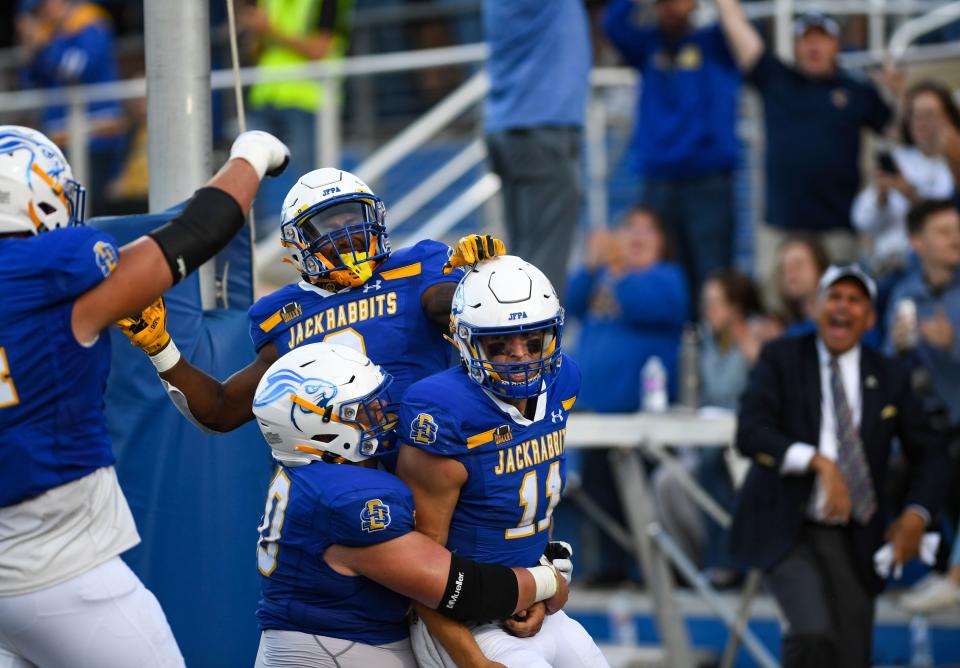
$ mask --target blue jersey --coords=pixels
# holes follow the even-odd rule
[[[409,389],[402,402],[398,435],[403,442],[436,455],[454,457],[466,468],[468,475],[451,520],[446,547],[460,556],[482,562],[513,566],[535,566],[548,543],[553,510],[559,502],[565,481],[565,437],[567,416],[575,401],[580,384],[580,371],[569,357],[564,356],[557,380],[546,394],[538,397],[534,421],[525,419],[516,409],[487,393],[460,368],[451,369],[418,382]]]
[[[463,273],[458,270],[444,276],[442,268],[449,258],[450,247],[436,241],[424,240],[413,246],[397,250],[377,269],[363,286],[333,293],[306,282],[288,285],[261,299],[250,308],[251,334],[256,351],[272,342],[281,356],[300,345],[322,341],[330,341],[350,346],[362,352],[394,377],[391,395],[396,402],[411,383],[448,367],[452,350],[444,340],[439,328],[425,315],[420,300],[428,287],[443,282],[458,282]]]
[[[262,595],[257,614],[261,629],[290,630],[370,644],[384,644],[407,638],[408,599],[362,576],[343,576],[329,567],[322,555],[330,545],[362,547],[392,540],[414,530],[414,506],[411,492],[399,479],[383,471],[345,464],[314,463],[297,467],[280,467],[270,487],[258,545],[258,565],[261,575]]]
[[[114,462],[103,411],[103,399],[110,360],[109,337],[101,335],[91,347],[80,346],[72,333],[71,318],[74,299],[102,281],[115,268],[119,255],[111,237],[90,227],[60,229],[28,238],[0,238],[0,428],[0,506],[11,505],[77,479]]]

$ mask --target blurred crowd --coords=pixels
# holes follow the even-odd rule
[[[818,14],[799,16],[794,22],[794,62],[781,62],[736,1],[718,0],[718,22],[695,25],[696,0],[610,0],[599,22],[621,61],[640,73],[629,158],[636,174],[635,206],[611,227],[589,233],[582,264],[569,276],[567,314],[582,325],[575,355],[584,368],[584,384],[578,407],[595,412],[626,412],[649,408],[647,370],[655,356],[666,371],[666,390],[672,403],[737,410],[762,346],[775,339],[816,334],[826,286],[820,281],[830,264],[860,264],[877,282],[872,325],[862,338],[862,345],[896,359],[909,369],[911,391],[921,398],[926,421],[945,436],[951,469],[951,491],[960,483],[960,304],[960,120],[954,91],[959,81],[940,81],[888,67],[868,77],[843,70],[837,59],[854,24]],[[744,570],[730,555],[725,533],[700,510],[673,471],[653,470],[654,489],[661,520],[675,541],[718,587],[739,582]],[[736,258],[736,173],[744,159],[736,125],[744,89],[758,96],[762,106],[764,210],[755,212],[752,267]],[[902,597],[903,605],[915,613],[960,607],[960,542],[956,542],[959,495],[951,492],[943,517],[933,521],[944,537],[937,569]],[[727,463],[717,449],[680,449],[677,454],[693,477],[731,513],[736,508],[737,491]],[[587,526],[585,567],[595,583],[617,583],[639,577],[626,553]],[[581,455],[582,486],[614,519],[623,520],[606,451],[591,449]],[[910,466],[897,448],[887,471],[886,508],[903,509]],[[694,360],[699,393],[687,391],[690,360]]]
[[[558,289],[564,286],[568,319],[578,326],[574,355],[585,373],[578,409],[602,413],[633,412],[652,405],[644,393],[665,391],[669,402],[735,411],[763,345],[777,338],[816,332],[822,276],[830,264],[858,263],[876,279],[875,322],[862,343],[909,366],[913,391],[922,398],[925,412],[949,442],[954,491],[960,487],[960,121],[955,80],[943,81],[888,67],[867,78],[837,64],[841,49],[863,45],[863,17],[800,16],[794,21],[794,62],[782,62],[764,39],[765,26],[749,23],[736,0],[717,0],[718,21],[699,24],[697,0],[517,1],[483,0],[483,24],[468,16],[424,25],[390,44],[399,50],[483,39],[490,41],[491,90],[486,104],[485,127],[491,167],[502,179],[508,248],[544,269]],[[18,0],[14,34],[21,56],[19,88],[52,88],[106,82],[143,73],[142,57],[117,60],[115,32],[142,29],[125,1]],[[628,152],[636,186],[631,208],[604,228],[587,231],[582,250],[573,251],[583,200],[582,141],[591,64],[618,62],[638,71],[633,137]],[[262,0],[239,7],[247,62],[267,67],[343,57],[351,47],[351,19],[361,8],[405,4],[367,1],[281,2]],[[145,104],[91,103],[89,180],[93,214],[145,211],[147,181]],[[325,102],[317,83],[305,81],[257,85],[249,91],[250,125],[269,130],[294,147],[291,179],[314,167],[314,116]],[[654,488],[662,520],[684,550],[721,585],[735,583],[743,572],[726,551],[724,532],[704,516],[671,474],[656,471]],[[752,264],[738,257],[737,175],[746,160],[737,127],[745,90],[762,104],[764,209],[754,212]],[[960,496],[953,491],[939,526],[946,538],[938,568],[947,574],[926,579],[904,597],[904,605],[919,612],[960,605],[960,542],[949,555],[960,517]],[[583,581],[603,583],[639,578],[632,559],[584,523]],[[727,509],[733,510],[737,491],[720,450],[688,450],[679,454],[693,476]],[[623,520],[605,451],[589,450],[578,464],[583,487],[613,517]],[[39,128],[60,144],[66,142],[67,109],[51,106],[36,119]],[[261,198],[258,219],[271,226],[288,183],[278,180]],[[891,463],[890,505],[898,504],[897,474],[907,465]],[[223,21],[222,3],[210,3],[214,26]],[[424,85],[436,85],[437,70],[419,74]],[[214,66],[228,64],[224,56],[214,55]]]

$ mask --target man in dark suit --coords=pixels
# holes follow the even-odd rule
[[[903,563],[917,555],[923,533],[946,493],[948,468],[942,435],[931,426],[911,389],[907,374],[896,363],[861,345],[862,336],[874,323],[875,284],[856,266],[833,267],[820,279],[816,334],[780,339],[765,347],[751,374],[738,417],[737,448],[754,461],[741,492],[731,533],[731,550],[737,559],[761,570],[787,621],[782,651],[785,667],[865,668],[871,665],[871,644],[875,597],[884,585],[874,570],[872,555],[883,543],[887,510],[881,493],[895,435],[912,469],[906,507],[885,534],[893,546],[895,563]]]

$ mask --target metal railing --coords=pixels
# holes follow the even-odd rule
[[[240,71],[240,84],[245,87],[258,82],[309,79],[320,81],[330,93],[345,79],[455,65],[477,65],[487,57],[484,43],[417,51],[353,57],[336,62],[321,61],[287,68],[245,68]],[[117,82],[52,90],[0,92],[0,109],[7,113],[36,110],[51,105],[68,105],[68,147],[76,175],[82,180],[88,176],[87,142],[90,132],[85,110],[88,102],[132,99],[146,95],[146,80],[139,78]],[[867,13],[872,16],[924,11],[928,14],[905,23],[895,34],[890,48],[897,59],[909,62],[960,56],[960,43],[909,47],[919,36],[960,17],[960,2],[943,3],[930,0],[835,0],[828,5],[830,13]],[[482,100],[488,85],[483,73],[476,74],[427,113],[363,161],[356,171],[364,178],[375,182],[391,167],[430,140]],[[607,125],[606,108],[595,96],[589,105],[586,131],[589,185],[589,220],[594,224],[607,221],[605,188],[607,164],[604,138]],[[397,211],[392,211],[392,223],[400,225],[441,191],[441,184],[453,182],[445,173],[449,169],[464,174],[485,160],[484,147],[474,143],[470,151],[461,153],[401,201]],[[318,164],[339,164],[340,158],[341,117],[336,95],[325,95],[328,101],[316,115]],[[815,0],[777,0],[744,4],[749,17],[780,16],[785,7],[792,12],[826,8]],[[450,217],[450,212],[471,211],[484,202],[479,193],[491,198],[498,191],[492,179],[486,179],[485,187],[478,187],[469,199],[473,206],[449,206],[440,220],[423,223],[442,232],[457,222]],[[595,87],[635,86],[635,72],[624,68],[595,69],[592,82]],[[870,50],[841,56],[844,66],[859,67],[879,63],[882,57],[873,43]],[[234,80],[230,70],[217,70],[211,74],[211,91],[233,88]],[[710,19],[712,6],[707,5],[700,19]],[[457,11],[468,11],[468,1]]]
[[[665,413],[606,414],[602,415],[574,413],[568,423],[564,446],[575,448],[608,448],[614,480],[628,529],[624,529],[580,489],[564,491],[587,516],[624,549],[638,558],[647,587],[653,599],[658,630],[667,654],[667,665],[681,667],[692,666],[692,649],[675,597],[674,578],[669,566],[677,568],[730,631],[730,641],[724,655],[724,668],[731,665],[740,641],[759,665],[765,668],[775,668],[779,665],[764,645],[747,626],[749,603],[759,584],[759,573],[749,573],[743,595],[744,604],[734,609],[723,600],[663,528],[653,510],[654,504],[647,475],[638,455],[640,450],[668,469],[697,506],[724,528],[731,525],[731,516],[693,478],[682,464],[667,449],[668,445],[706,448],[729,447],[734,439],[736,420],[731,411],[697,412],[682,409]]]

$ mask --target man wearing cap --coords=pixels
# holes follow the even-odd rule
[[[870,667],[874,601],[885,582],[874,571],[873,556],[886,540],[892,542],[894,562],[901,564],[917,555],[922,535],[946,494],[948,470],[943,435],[931,426],[910,388],[908,374],[895,362],[860,344],[863,334],[873,325],[876,288],[872,279],[855,266],[830,266],[819,283],[815,334],[776,340],[764,348],[750,376],[738,417],[737,448],[753,462],[739,497],[730,539],[733,556],[748,566],[760,568],[786,619],[782,651],[785,667],[862,668]],[[904,510],[884,532],[888,514],[883,493],[885,476],[895,435],[910,466],[910,483]]]
[[[833,262],[848,262],[857,258],[857,240],[850,221],[851,204],[861,184],[859,165],[862,129],[868,128],[879,134],[892,119],[891,109],[871,82],[853,76],[837,66],[836,57],[840,48],[838,23],[825,15],[809,14],[796,19],[794,30],[796,63],[789,65],[778,59],[746,18],[738,0],[717,0],[720,20],[733,54],[746,79],[757,88],[764,102],[766,203],[765,224],[759,225],[755,244],[757,275],[766,280],[772,276],[776,248],[789,233],[806,232],[817,236],[827,249]]]

